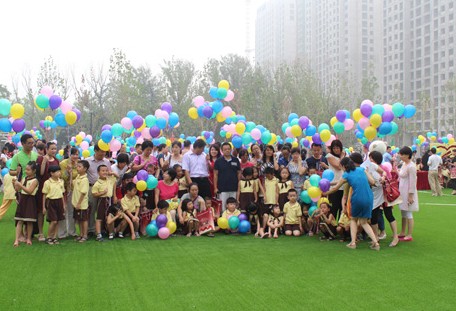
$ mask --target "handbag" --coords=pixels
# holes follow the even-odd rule
[[[384,196],[388,202],[393,202],[400,196],[399,187],[399,181],[396,177],[396,179],[392,179],[386,178],[383,187]]]

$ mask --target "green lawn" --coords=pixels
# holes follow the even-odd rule
[[[165,241],[145,238],[136,241],[122,240],[100,243],[91,240],[85,244],[79,244],[70,240],[51,246],[36,242],[30,247],[23,244],[15,250],[12,246],[14,238],[13,207],[0,223],[0,261],[3,268],[0,279],[0,310],[118,310],[190,310],[305,310],[454,310],[456,303],[455,293],[456,269],[455,264],[456,252],[452,221],[456,218],[456,196],[431,197],[430,193],[420,193],[421,211],[415,214],[416,226],[413,243],[401,243],[395,248],[387,248],[392,233],[387,229],[388,238],[383,241],[380,252],[369,250],[366,242],[362,242],[356,251],[348,249],[340,241],[321,242],[315,237],[281,237],[277,240],[263,240],[248,236],[232,236],[218,235],[213,239],[205,237],[173,237]]]

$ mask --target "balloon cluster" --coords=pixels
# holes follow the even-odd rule
[[[229,102],[234,99],[234,92],[229,89],[230,86],[228,81],[222,80],[218,83],[218,87],[210,87],[209,94],[214,101],[208,102],[200,95],[195,97],[193,100],[194,107],[189,108],[188,114],[191,119],[198,119],[199,117],[209,119],[215,119],[219,122],[223,122],[227,118],[233,115],[232,108],[228,106],[224,106],[222,101]]]
[[[175,222],[169,221],[168,220],[166,216],[167,215],[159,214],[156,219],[151,221],[146,227],[146,232],[149,237],[154,237],[158,235],[159,238],[164,240],[168,238],[169,236],[175,232],[177,227]]]
[[[249,221],[248,220],[248,216],[245,214],[241,214],[238,216],[232,216],[228,219],[223,217],[218,218],[217,223],[220,228],[224,230],[227,229],[236,230],[237,228],[240,233],[248,233],[250,230],[251,226]]]
[[[316,174],[311,175],[309,179],[310,185],[309,189],[302,191],[300,197],[302,202],[308,204],[312,204],[312,202],[316,203],[321,197],[322,193],[330,190],[330,184],[334,177],[334,172],[328,169],[323,172],[321,177]],[[309,215],[311,214],[309,209]]]
[[[136,175],[133,179],[133,181],[136,185],[137,190],[139,191],[152,190],[156,188],[158,184],[158,181],[156,177],[152,175],[148,174],[149,173],[145,170],[139,170]]]
[[[39,139],[43,139],[42,134],[36,127],[34,127],[30,130],[25,130],[17,133],[11,136],[10,134],[7,138],[7,139],[13,143],[18,146],[21,146],[20,140],[21,136],[25,134],[29,134],[32,135],[35,140]]]
[[[417,139],[415,139],[415,144],[419,146],[426,146],[430,143],[426,140],[426,136],[430,142],[436,142],[442,144],[454,144],[455,140],[453,134],[447,134],[446,136],[438,137],[438,134],[435,132],[427,132],[425,138],[423,135],[419,135]]]
[[[12,105],[10,101],[6,99],[2,98],[0,101],[0,115],[4,116],[4,118],[0,118],[0,132],[10,132],[12,131],[18,133],[24,131],[26,127],[26,123],[22,117],[24,116],[25,110],[23,105],[18,103]],[[11,116],[8,118],[6,117]]]
[[[269,144],[273,144],[277,142],[277,138],[276,134],[272,133],[266,128],[262,125],[257,125],[253,122],[250,121],[246,122],[245,117],[240,115],[236,116],[233,116],[230,121],[232,123],[223,125],[220,131],[220,136],[224,138],[231,138],[232,143],[235,148],[246,147],[252,143]]]
[[[92,136],[81,131],[76,135],[72,137],[71,138],[69,143],[71,147],[76,147],[79,149],[79,153],[81,157],[87,158],[94,155],[94,146],[90,145],[93,139]],[[61,152],[63,157],[63,150],[59,150],[59,155]]]

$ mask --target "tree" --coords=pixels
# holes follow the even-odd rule
[[[40,88],[46,85],[51,87],[57,95],[59,95],[63,99],[67,99],[70,93],[70,86],[68,82],[68,77],[62,75],[54,61],[53,57],[49,55],[48,59],[46,59],[41,67],[39,74],[38,73],[37,86]]]
[[[10,91],[8,89],[5,85],[1,84],[0,85],[0,98],[4,98],[9,99],[11,95]]]

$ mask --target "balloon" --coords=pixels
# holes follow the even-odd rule
[[[111,141],[113,137],[112,132],[108,130],[104,130],[101,134],[101,136],[100,136],[103,141],[103,142],[107,143],[111,142]]]
[[[170,234],[170,230],[166,227],[163,227],[158,230],[158,235],[160,239],[164,240],[168,238]]]
[[[136,187],[138,191],[143,191],[147,189],[147,185],[145,181],[144,180],[140,180],[136,183]]]
[[[244,220],[248,220],[248,216],[246,214],[242,213],[238,216],[238,217],[241,222]]]
[[[149,175],[146,181],[147,185],[147,189],[150,190],[152,190],[156,188],[158,184],[158,181],[156,177],[152,175]]]
[[[226,80],[221,80],[218,84],[218,88],[222,88],[226,90],[229,90],[230,86],[229,82]]]
[[[374,139],[377,135],[377,131],[374,127],[370,126],[366,128],[364,132],[364,136],[370,141]]]
[[[363,116],[363,114],[361,112],[359,108],[357,110],[356,108],[353,112],[353,118],[356,122],[360,122],[359,121]]]
[[[197,119],[198,117],[198,113],[196,108],[195,107],[191,107],[190,109],[189,107],[188,114],[191,119]]]
[[[149,223],[146,228],[146,232],[149,237],[153,237],[157,235],[158,233],[158,228],[155,224]]]
[[[272,137],[271,133],[268,131],[266,131],[261,134],[261,142],[262,140],[263,144],[267,144],[271,141]]]
[[[213,109],[209,106],[205,106],[203,109],[203,115],[207,118],[211,118],[211,117],[213,113]]]
[[[105,143],[104,141],[100,139],[97,144],[98,144],[98,147],[103,151],[107,151],[105,152],[109,151],[110,147],[109,144]]]
[[[112,152],[116,152],[120,150],[122,145],[120,141],[116,139],[115,139],[110,142],[110,149]],[[88,142],[87,145],[88,147]]]
[[[373,102],[371,100],[367,99],[366,99],[362,101],[361,105],[365,104],[370,106],[373,107]]]
[[[228,90],[226,97],[223,99],[227,102],[229,102],[233,100],[234,98],[234,92],[230,90]]]
[[[12,122],[11,126],[13,130],[14,131],[18,133],[18,132],[22,132],[25,129],[26,125],[25,121],[22,119],[17,119]]]
[[[239,228],[239,232],[242,233],[246,233],[250,231],[251,226],[249,221],[247,220],[241,220],[238,227]]]
[[[177,227],[176,223],[172,221],[168,222],[167,221],[166,228],[168,228],[170,232],[170,234],[172,234],[176,231]]]
[[[392,129],[390,133],[390,135],[393,135],[397,133],[399,129],[397,124],[395,122],[391,122]]]
[[[329,130],[325,129],[320,133],[320,138],[322,142],[326,142],[331,138],[331,134]]]
[[[244,133],[246,129],[246,125],[244,123],[240,122],[238,122],[235,126],[235,128],[236,132],[240,135]]]
[[[392,167],[391,163],[387,162],[384,162],[380,165],[382,169],[388,173],[390,173],[392,169]]]
[[[218,88],[216,87],[211,87],[209,93],[209,94],[212,98],[216,99],[218,98],[217,95]]]
[[[131,120],[129,117],[125,117],[121,119],[121,124],[124,129],[129,130],[131,129],[133,125],[132,122],[132,118]],[[131,116],[131,112],[129,112],[130,114]],[[135,116],[131,117],[133,118]]]
[[[112,125],[111,130],[113,136],[117,137],[121,136],[124,130],[124,128],[120,123],[116,123]]]
[[[390,134],[391,130],[392,130],[392,126],[390,122],[383,122],[378,129],[378,133],[382,135],[386,135]]]
[[[227,106],[223,107],[223,108],[221,112],[223,117],[228,118],[233,112],[231,107]]]
[[[132,124],[135,129],[138,129],[139,128],[143,125],[144,121],[142,117],[138,115],[137,115],[135,116],[134,116],[132,120]]]
[[[392,105],[392,111],[395,117],[402,117],[403,113],[404,115],[405,108],[403,104],[398,102]]]
[[[298,125],[293,125],[290,130],[291,134],[295,137],[301,136],[302,134],[302,130],[300,126]]]
[[[65,115],[65,120],[68,125],[72,125],[75,124],[77,120],[77,116],[75,112],[74,111],[70,111],[66,114]]]
[[[62,99],[61,97],[56,95],[52,95],[49,99],[49,107],[53,110],[54,110],[60,107],[62,103]]]
[[[4,116],[8,116],[10,113],[12,106],[11,107],[11,102],[9,100],[5,99],[1,98],[3,99],[0,99],[0,114]]]
[[[378,128],[382,122],[382,118],[381,116],[377,114],[373,114],[370,118],[370,122],[373,127]]]
[[[376,114],[381,116],[385,110],[384,106],[380,104],[376,104],[373,106],[372,113],[372,114]]]
[[[406,105],[404,109],[404,117],[406,118],[410,118],[414,116],[416,112],[416,110],[415,106],[414,106],[410,104],[408,105]]]
[[[336,117],[339,122],[344,122],[347,117],[345,113],[345,111],[341,110],[340,110],[336,112]]]
[[[232,139],[232,143],[235,148],[239,148],[242,147],[242,138],[239,136],[234,136]]]
[[[256,140],[260,140],[261,138],[262,133],[261,132],[259,129],[256,128],[252,130],[251,133],[252,138]]]
[[[133,110],[132,111],[128,111],[127,114],[127,116],[125,116],[131,120],[137,115],[137,112]]]
[[[1,172],[1,176],[3,177],[7,174],[9,173],[9,169],[6,167],[2,169]]]
[[[395,116],[393,112],[391,111],[385,111],[382,116],[382,121],[385,122],[392,122]]]
[[[48,108],[49,106],[49,98],[46,96],[42,94],[41,94],[36,97],[35,102],[38,107],[42,109]]]
[[[161,228],[166,226],[168,220],[167,219],[166,215],[162,214],[161,214],[159,215],[158,215],[156,219],[157,225],[160,229]]]
[[[360,119],[358,123],[361,128],[361,129],[365,130],[370,124],[370,120],[368,118],[364,117]]]
[[[311,186],[307,191],[309,196],[311,199],[315,199],[320,197],[322,192],[321,191],[317,186]]]
[[[149,175],[148,174],[146,170],[142,169],[138,171],[136,176],[137,176],[138,181],[139,180],[145,181],[147,180]]]
[[[308,190],[305,190],[301,192],[300,197],[301,201],[307,204],[310,204],[311,203],[311,199],[307,191]]]
[[[3,132],[10,132],[12,128],[11,123],[7,118],[1,118],[0,121],[0,131]]]
[[[319,125],[318,129],[318,133],[320,133],[324,130],[327,129],[325,130],[330,130],[330,128],[328,124],[324,123],[323,123]]]
[[[10,109],[11,117],[13,117],[15,119],[19,119],[23,117],[25,110],[23,105],[18,103],[16,103],[12,105]],[[0,99],[0,110],[1,108],[1,101],[4,99]]]
[[[317,207],[315,206],[313,206],[309,208],[308,212],[309,216],[313,216],[313,215],[317,209]]]
[[[172,104],[168,102],[165,102],[161,104],[161,109],[167,112],[168,112],[169,115],[172,111]]]
[[[69,103],[65,101],[63,101],[60,106],[60,110],[61,110],[63,114],[65,114],[72,110],[73,107],[72,104]]]
[[[314,174],[310,176],[309,181],[312,186],[317,187],[318,187],[319,183],[321,179],[320,175]]]
[[[321,179],[318,185],[322,192],[326,192],[329,191],[330,187],[330,181],[326,179]]]
[[[372,114],[372,108],[373,110],[372,106],[366,103],[361,105],[360,110],[362,115],[367,118],[368,117]]]
[[[222,229],[228,229],[229,226],[228,219],[227,219],[223,217],[219,217],[217,221],[218,226]]]
[[[336,134],[340,134],[344,132],[345,131],[345,127],[344,123],[338,122],[336,122],[333,127]],[[348,121],[352,121],[349,119],[347,119],[343,122]],[[323,138],[322,140],[324,141]]]
[[[237,216],[231,216],[228,221],[229,227],[230,229],[234,230],[238,228],[240,220],[239,219]]]
[[[216,98],[220,99],[224,99],[227,95],[227,90],[223,88],[218,88],[217,91],[217,96]]]
[[[343,123],[344,127],[344,130],[348,130],[347,131],[352,129],[354,125],[354,121],[350,119],[346,119]]]
[[[160,129],[165,129],[167,122],[165,118],[161,117],[160,117],[158,118],[157,118],[156,122],[156,126]]]
[[[320,135],[318,133],[314,133],[316,134],[312,135],[312,139],[313,143],[318,144],[322,144],[322,141]]]
[[[196,96],[193,100],[193,102],[196,108],[197,107],[198,107],[204,104],[205,101],[203,96]]]

